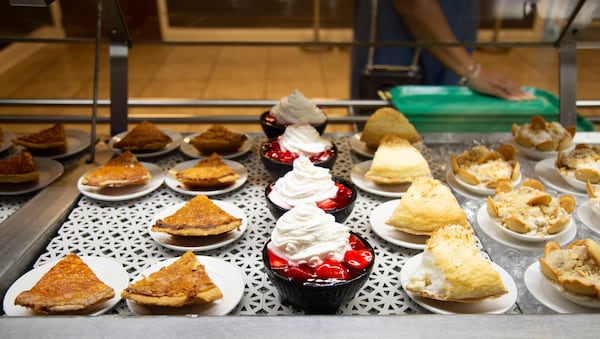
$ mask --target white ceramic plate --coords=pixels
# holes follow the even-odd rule
[[[598,235],[600,235],[600,218],[592,209],[588,201],[586,201],[578,207],[576,212],[578,216],[585,226],[589,229],[594,232]]]
[[[81,130],[71,129],[66,129],[65,132],[67,140],[67,149],[64,153],[48,156],[46,157],[54,159],[59,159],[67,157],[73,155],[82,151],[89,147],[91,142],[91,138],[90,134],[86,132]],[[42,154],[38,156],[43,156]]]
[[[0,183],[0,195],[15,195],[29,193],[44,188],[53,182],[61,176],[64,170],[63,165],[59,162],[55,160],[47,158],[42,158],[34,157],[34,161],[39,174],[39,180],[34,183],[17,183],[13,184],[9,183]]]
[[[558,172],[562,179],[568,184],[580,192],[586,192],[587,195],[587,190],[586,183],[580,180],[576,179],[574,175],[574,171],[568,171],[570,172],[566,175],[562,173],[557,169]],[[591,185],[596,188],[600,187],[599,185],[595,184]]]
[[[452,188],[452,190],[466,197],[473,199],[483,199],[487,197],[487,195],[483,196],[483,195],[476,194],[464,188],[456,179],[451,169],[448,169],[445,174],[446,183]]]
[[[197,256],[198,261],[205,267],[205,270],[215,285],[222,291],[223,299],[200,305],[194,305],[179,307],[174,307],[154,306],[139,304],[129,300],[126,301],[127,306],[134,315],[201,315],[208,316],[225,315],[231,312],[238,304],[242,298],[245,286],[244,276],[238,267],[230,263],[220,259],[206,256]],[[163,267],[171,264],[179,258],[173,258],[158,263],[147,269],[138,276],[135,281],[142,279],[143,276],[147,276]]]
[[[164,133],[168,135],[172,140],[171,142],[167,144],[164,148],[156,151],[150,152],[138,152],[132,151],[132,153],[136,155],[137,158],[145,158],[157,156],[165,154],[174,150],[180,145],[182,140],[182,136],[178,132],[166,129],[159,129]],[[114,143],[121,140],[129,131],[124,131],[112,137],[109,141],[108,145],[111,150],[115,153],[121,153],[121,150],[113,147]]]
[[[366,146],[366,144],[360,140],[362,133],[358,133],[349,138],[349,142],[352,150],[361,155],[368,158],[373,158],[375,151],[375,150],[370,148]]]
[[[359,188],[367,192],[377,195],[387,197],[393,197],[397,198],[403,196],[408,188],[410,187],[411,183],[392,185],[379,185],[368,179],[364,176],[371,166],[372,160],[368,160],[357,164],[352,168],[350,175],[351,181]]]
[[[558,154],[558,151],[539,151],[534,148],[530,148],[524,147],[518,144],[513,140],[512,143],[514,147],[526,157],[530,159],[537,160],[541,160],[549,158],[554,158],[555,160]],[[562,151],[565,152],[569,152],[575,148],[574,144]]]
[[[539,262],[536,261],[527,268],[524,273],[524,282],[527,289],[537,300],[545,306],[558,313],[595,313],[600,312],[599,308],[586,307],[575,303],[564,297],[565,296],[544,277],[540,270]]]
[[[422,297],[406,290],[406,286],[411,276],[421,264],[423,254],[421,253],[407,260],[401,270],[400,274],[402,287],[411,299],[424,308],[434,313],[441,314],[501,314],[505,313],[514,307],[517,297],[517,288],[515,283],[510,274],[501,267],[492,262],[492,267],[499,273],[508,293],[498,298],[470,303],[466,303],[447,301],[440,301]]]
[[[539,161],[535,166],[534,170],[542,182],[546,185],[552,188],[561,192],[566,193],[582,196],[587,196],[585,189],[581,190],[577,189],[566,182],[563,177],[559,172],[555,165],[555,159],[550,158]]]
[[[136,185],[112,188],[100,188],[92,186],[83,185],[82,182],[84,176],[94,169],[87,172],[80,177],[77,182],[78,191],[84,195],[90,198],[103,201],[120,201],[132,199],[140,197],[152,192],[161,186],[164,180],[164,174],[161,168],[151,163],[141,162],[139,163],[151,173],[151,179],[146,185]]]
[[[543,251],[545,244],[545,242],[524,241],[510,236],[498,229],[494,222],[490,217],[487,211],[486,205],[484,204],[479,209],[477,215],[477,223],[483,232],[496,241],[507,246],[523,250],[538,251]],[[567,231],[553,240],[563,246],[565,246],[575,238],[577,231],[575,224],[571,219],[571,224],[567,227]]]
[[[571,228],[576,228],[576,225],[572,217],[571,217],[568,225],[561,231],[555,234],[540,236],[533,235],[529,234],[523,234],[515,232],[505,227],[499,222],[498,218],[492,218],[488,212],[488,216],[495,227],[501,232],[510,237],[512,237],[518,240],[532,242],[541,242],[554,241],[559,238],[570,232],[572,232]],[[483,205],[482,208],[486,206],[486,214],[487,212],[487,205]]]
[[[192,134],[184,138],[180,146],[180,151],[189,157],[194,158],[202,158],[206,156],[200,153],[194,146],[189,143],[190,140],[204,132],[200,132],[198,133]],[[253,143],[253,138],[249,134],[245,134],[247,138],[246,140],[238,150],[234,152],[220,154],[222,158],[230,159],[238,157],[243,155],[250,151],[252,147]]]
[[[481,197],[487,197],[488,195],[495,196],[495,188],[488,188],[482,185],[472,185],[465,182],[458,177],[453,172],[451,168],[449,168],[447,174],[447,178],[448,176],[452,177],[453,181],[457,184],[462,188],[468,191]],[[512,186],[515,187],[520,183],[522,176],[520,172],[517,179],[512,181]]]
[[[101,281],[114,289],[115,295],[112,299],[108,300],[97,305],[82,313],[76,313],[79,315],[99,315],[109,310],[113,307],[121,300],[120,293],[128,286],[129,280],[128,274],[121,264],[113,260],[101,257],[92,257],[82,256],[81,258],[91,269]],[[14,282],[5,294],[3,305],[6,315],[13,316],[32,316],[37,314],[25,307],[14,305],[14,301],[18,294],[23,291],[31,289],[41,278],[47,272],[61,259],[57,259],[46,263],[27,272]]]
[[[176,236],[161,232],[155,232],[151,231],[151,227],[155,224],[157,220],[171,215],[184,206],[186,202],[181,203],[173,206],[168,207],[158,212],[152,219],[148,225],[148,230],[153,240],[163,246],[174,250],[183,251],[193,250],[194,251],[205,251],[215,249],[229,244],[235,241],[241,237],[247,229],[247,218],[244,212],[240,208],[229,202],[217,200],[211,200],[216,205],[231,215],[243,220],[239,228],[223,234],[210,236]]]
[[[210,196],[226,193],[234,190],[242,186],[247,181],[248,175],[247,169],[241,163],[226,159],[222,159],[222,161],[240,176],[233,185],[222,187],[215,189],[190,189],[183,184],[176,178],[175,174],[179,171],[192,167],[200,161],[196,159],[177,164],[166,173],[165,182],[167,186],[176,191],[183,194],[194,195],[205,194],[203,195]]]
[[[11,140],[15,138],[15,134],[13,132],[9,131],[3,131],[3,137],[0,143],[0,153],[5,151],[10,148],[13,145]]]
[[[393,212],[400,202],[400,199],[394,199],[381,204],[374,208],[370,215],[369,220],[372,230],[379,236],[390,243],[407,248],[422,250],[425,248],[425,243],[429,236],[421,235],[415,235],[404,232],[397,229],[392,226],[386,224],[386,222],[393,213]]]

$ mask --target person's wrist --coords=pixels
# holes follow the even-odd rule
[[[465,73],[461,78],[459,82],[461,85],[468,86],[474,81],[478,78],[481,71],[481,64],[475,62],[468,66],[467,65],[467,69]]]

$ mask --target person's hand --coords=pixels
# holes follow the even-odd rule
[[[522,90],[518,84],[503,74],[487,70],[481,67],[475,76],[467,76],[467,85],[473,90],[480,93],[497,97],[507,100],[516,101],[530,100],[535,97],[530,93]]]

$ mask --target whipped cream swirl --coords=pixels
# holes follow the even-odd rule
[[[287,212],[278,219],[269,244],[269,249],[277,255],[287,260],[292,265],[307,264],[312,267],[318,266],[325,260],[331,259],[342,261],[346,251],[351,249],[348,241],[350,233],[348,228],[344,225],[336,222],[334,216],[326,213],[313,203],[303,203]]]
[[[284,151],[288,151],[309,157],[312,156],[317,155],[333,147],[332,142],[322,137],[314,127],[308,124],[289,125],[279,139],[280,148]]]
[[[332,178],[329,169],[317,166],[315,166],[307,157],[301,156],[293,161],[293,169],[277,180],[268,196],[271,201],[282,208],[290,209],[305,202],[319,202],[336,196],[338,188]]]
[[[277,104],[271,108],[271,115],[275,118],[277,123],[285,125],[291,124],[306,123],[313,125],[319,125],[326,121],[326,114],[320,109],[309,99],[304,96],[297,88],[294,92],[287,96],[281,98]]]

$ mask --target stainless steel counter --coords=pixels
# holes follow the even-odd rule
[[[276,326],[291,337],[301,337],[321,326],[325,328],[340,327],[339,333],[366,334],[360,326],[370,329],[385,328],[382,334],[406,333],[424,337],[433,330],[442,330],[451,337],[464,337],[474,333],[494,337],[517,335],[550,337],[566,332],[584,335],[591,332],[595,326],[588,315],[555,315],[529,294],[523,283],[523,270],[539,256],[540,252],[519,249],[501,244],[480,229],[477,220],[477,211],[485,199],[455,191],[477,233],[481,246],[495,262],[511,273],[518,286],[518,302],[509,313],[524,313],[528,315],[456,316],[413,315],[427,312],[412,301],[401,288],[398,273],[404,262],[419,252],[389,243],[372,232],[369,225],[369,216],[374,207],[390,199],[361,191],[354,211],[346,222],[352,229],[365,236],[375,246],[377,265],[367,285],[354,300],[340,310],[337,317],[300,316],[301,312],[280,304],[277,294],[266,278],[260,263],[260,251],[274,224],[263,198],[264,187],[270,180],[257,155],[258,146],[264,139],[256,134],[255,143],[250,153],[238,159],[249,171],[248,181],[241,189],[213,198],[233,202],[243,209],[248,217],[249,227],[243,237],[231,245],[199,254],[213,256],[238,265],[245,275],[246,286],[242,300],[229,317],[153,317],[149,319],[132,316],[123,301],[106,315],[93,318],[67,317],[60,320],[52,318],[0,318],[1,327],[24,334],[37,328],[52,328],[56,333],[69,334],[69,330],[58,323],[70,324],[78,328],[92,326],[98,330],[92,336],[103,333],[101,324],[112,324],[115,328],[131,326],[157,328],[144,336],[159,336],[159,324],[167,325],[179,335],[188,336],[196,326],[212,329],[217,338],[229,334],[218,329],[227,321],[235,332],[254,331],[247,336],[258,334],[263,327]],[[166,206],[190,199],[164,186],[147,196],[121,203],[101,202],[79,196],[75,183],[78,177],[88,169],[99,164],[86,164],[82,161],[76,168],[65,174],[61,180],[38,194],[0,225],[0,249],[5,260],[0,266],[2,294],[15,279],[32,265],[37,266],[72,251],[85,255],[108,256],[123,264],[132,278],[149,265],[159,260],[182,254],[163,247],[153,241],[147,233],[146,224],[155,212]],[[433,134],[424,136],[427,147],[425,154],[436,177],[445,181],[449,153],[462,151],[477,143],[496,145],[509,139],[507,134]],[[351,151],[348,135],[333,135],[341,152],[333,171],[334,175],[348,178],[353,165],[366,159]],[[166,170],[187,158],[176,151],[150,160]],[[520,159],[525,177],[536,177],[534,161]],[[578,133],[577,142],[598,143],[600,138],[596,133]],[[595,237],[576,216],[577,237]],[[98,162],[103,162],[110,156],[104,144],[97,146]],[[235,317],[231,315],[261,315],[261,317]],[[502,326],[502,332],[494,333],[493,327]],[[586,198],[577,196],[579,205]],[[566,323],[580,324],[573,328]],[[411,315],[397,318],[393,315]],[[298,324],[302,330],[293,330]],[[325,329],[324,333],[337,333]],[[40,210],[39,206],[51,207]],[[182,324],[184,328],[171,325]]]

